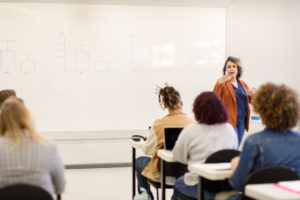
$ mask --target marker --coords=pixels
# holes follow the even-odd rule
[[[225,76],[227,73],[227,65],[225,68]]]

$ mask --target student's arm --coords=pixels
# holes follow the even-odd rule
[[[142,151],[145,153],[143,154],[149,155],[153,155],[155,148],[157,145],[157,137],[154,129],[153,126],[152,126],[150,130],[149,136],[148,136],[146,141],[142,148]]]
[[[230,182],[233,188],[240,191],[242,190],[246,179],[253,171],[254,164],[259,154],[258,147],[247,140],[246,140],[237,166],[230,180]]]
[[[63,192],[65,184],[64,169],[63,163],[62,162],[55,145],[54,145],[52,154],[51,169],[51,173],[52,181],[54,185],[55,191],[56,194],[60,194]]]
[[[185,127],[180,134],[176,142],[172,152],[175,160],[180,162],[184,164],[187,164],[189,152],[189,147],[188,142],[189,144],[189,139],[186,134],[188,131]]]

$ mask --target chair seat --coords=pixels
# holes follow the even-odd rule
[[[156,188],[161,188],[161,183],[156,181],[148,180],[148,181],[150,184],[151,185]],[[165,187],[165,188],[169,188],[167,189],[172,188],[173,188],[173,185],[166,184]]]
[[[39,187],[31,185],[19,184],[15,184],[17,185],[6,186],[8,187],[2,188],[0,190],[0,199],[7,200],[53,200],[52,196],[46,191],[43,189]]]
[[[180,200],[198,200],[195,198],[193,198],[185,195],[181,193],[179,193],[177,199]]]

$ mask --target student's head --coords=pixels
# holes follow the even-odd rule
[[[16,96],[16,92],[15,91],[10,89],[5,89],[7,90],[1,90],[0,93],[0,108],[2,104],[8,97],[12,96]]]
[[[20,100],[15,97],[10,97],[6,100],[5,100],[1,107],[0,118],[0,137],[6,136],[10,141],[13,144],[18,144],[24,140],[25,136],[24,130],[25,132],[26,130],[28,134],[33,140],[40,141],[41,141],[41,137],[37,134],[33,127],[30,114],[26,107],[24,105]]]
[[[221,99],[213,92],[204,92],[199,95],[198,95],[194,101],[193,108],[194,115],[196,120],[200,123],[210,125],[219,123],[223,123],[227,122],[228,117],[226,109]]]
[[[181,98],[179,92],[173,88],[173,87],[166,84],[167,85],[163,88],[158,88],[158,96],[159,102],[162,108],[166,108],[171,111],[182,107],[182,106]]]
[[[271,83],[266,83],[260,87],[255,96],[253,100],[253,105],[254,111],[260,115],[262,122],[268,127],[280,131],[286,131],[296,125],[299,119],[299,103],[298,98],[295,92],[290,88],[284,85],[278,85]]]
[[[242,68],[240,59],[236,57],[230,56],[229,56],[225,62],[223,69],[223,75],[225,75],[226,71],[226,66],[228,71],[229,69],[233,68],[236,68],[237,72],[236,73],[236,78],[238,78],[239,79],[242,75],[243,70]]]

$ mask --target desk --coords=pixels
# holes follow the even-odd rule
[[[142,140],[138,142],[134,141],[131,139],[130,138],[129,144],[131,145],[132,149],[132,198],[133,200],[135,195],[136,189],[135,168],[136,153],[136,149],[141,149],[143,146],[145,142],[146,141]]]
[[[174,159],[172,152],[171,152],[163,149],[159,149],[157,153],[158,157],[162,158],[161,159],[161,185],[162,195],[161,199],[164,200],[165,200],[165,191],[166,177],[165,175],[166,171],[165,162],[177,162]]]
[[[250,184],[245,187],[245,194],[246,196],[260,200],[300,200],[300,195],[274,186],[275,185],[268,183],[270,184]]]
[[[230,169],[226,170],[216,170],[208,168],[207,165],[211,165],[211,163],[206,163],[208,164],[202,163],[193,163],[189,168],[190,171],[196,173],[198,176],[199,174],[198,189],[198,200],[204,199],[204,187],[202,187],[203,185],[203,178],[210,180],[214,180],[215,181],[220,180],[224,180],[231,177],[233,173],[234,172]]]

